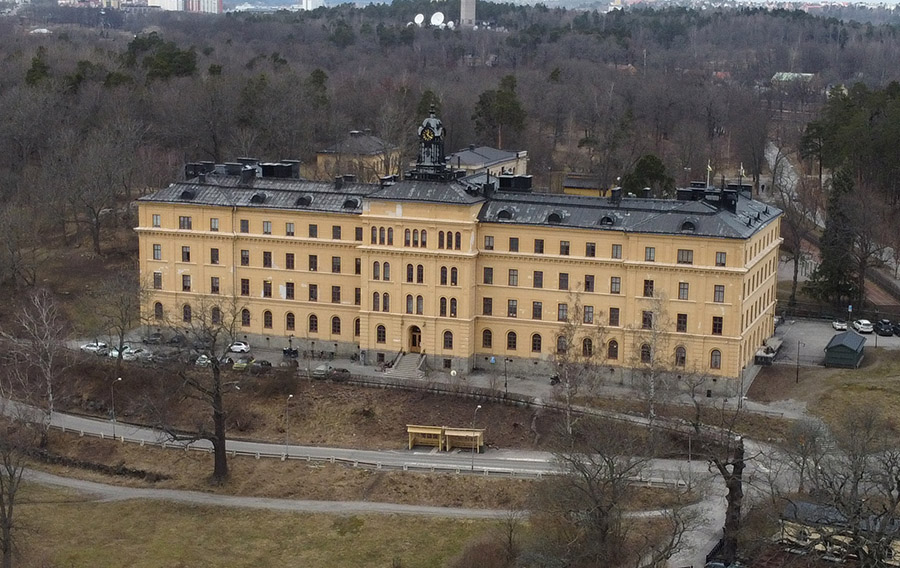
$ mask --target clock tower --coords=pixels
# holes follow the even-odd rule
[[[444,142],[445,130],[440,119],[436,117],[435,106],[431,105],[429,115],[418,128],[418,135],[420,143],[419,157],[417,163],[417,169],[430,169],[433,171],[438,171],[444,169],[445,164],[444,155]]]

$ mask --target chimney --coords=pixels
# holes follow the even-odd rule
[[[252,183],[252,181],[256,176],[256,168],[250,165],[246,165],[241,169],[240,176],[241,176],[240,183],[243,185],[247,185]]]
[[[620,204],[622,197],[622,187],[616,187],[611,190],[610,202],[617,206]]]
[[[197,177],[198,182],[201,183],[205,183],[206,181],[206,172],[200,172],[198,176]]]
[[[290,165],[290,177],[294,179],[300,179],[300,170],[301,160],[282,160],[282,163]]]
[[[334,189],[339,190],[343,188],[344,179],[343,176],[336,176],[334,180]]]

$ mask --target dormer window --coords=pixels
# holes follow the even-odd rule
[[[359,199],[355,198],[350,198],[345,200],[342,206],[345,209],[355,209],[359,207],[360,203]]]
[[[195,192],[191,190],[183,190],[180,196],[180,199],[185,200],[193,200],[195,196]]]
[[[613,218],[609,216],[603,216],[600,220],[600,225],[603,226],[611,226],[615,223],[614,222]]]
[[[295,205],[300,206],[309,206],[312,201],[312,196],[308,195],[302,195],[296,199]]]
[[[251,197],[250,201],[251,203],[256,204],[264,203],[266,199],[266,194],[262,193],[256,193]]]
[[[512,213],[508,210],[504,209],[500,211],[499,211],[497,215],[497,218],[501,220],[508,220],[512,219]]]
[[[691,221],[684,221],[681,226],[681,232],[690,233],[694,233],[696,230],[696,225]]]
[[[562,215],[556,212],[554,212],[549,215],[547,219],[548,223],[555,224],[560,224],[562,221]]]

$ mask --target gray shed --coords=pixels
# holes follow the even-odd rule
[[[865,338],[854,331],[849,330],[834,335],[825,348],[825,366],[830,367],[858,368],[862,360],[864,353]]]

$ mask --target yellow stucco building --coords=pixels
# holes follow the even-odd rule
[[[274,340],[273,346],[286,345],[289,335],[301,349],[358,355],[367,365],[393,360],[399,352],[424,354],[431,368],[452,368],[462,373],[506,362],[514,372],[547,372],[562,351],[610,369],[612,375],[651,361],[676,371],[707,373],[713,389],[728,392],[730,381],[711,380],[738,377],[773,330],[780,210],[730,191],[685,189],[673,200],[625,198],[616,190],[609,199],[533,192],[527,176],[467,177],[444,166],[439,121],[423,124],[419,165],[402,179],[373,184],[261,177],[261,170],[246,164],[238,176],[215,170],[169,186],[139,200],[140,270],[149,288],[144,314],[149,321],[189,322],[203,305],[235,305],[240,310],[240,332],[255,342]]]

